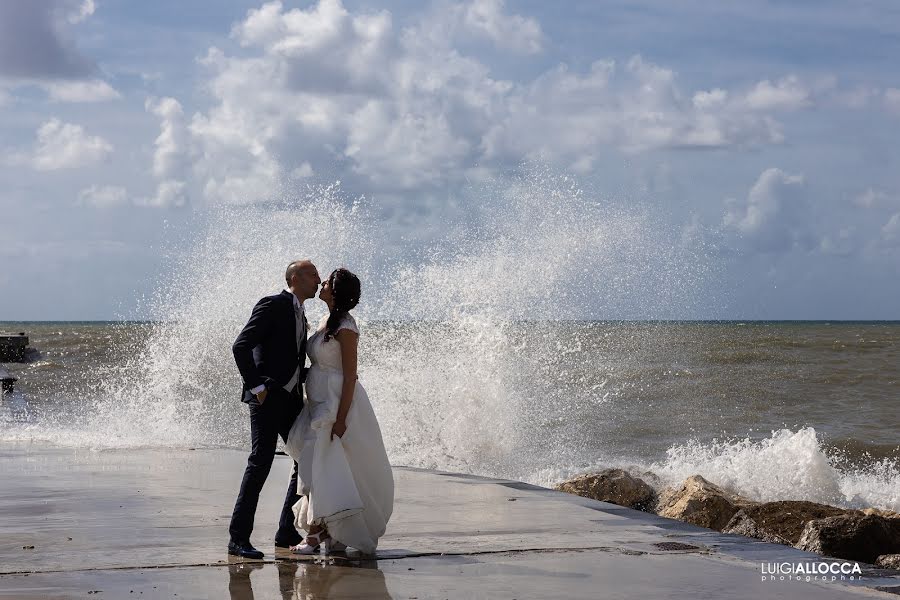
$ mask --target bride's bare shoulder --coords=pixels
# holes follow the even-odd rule
[[[360,333],[358,324],[355,318],[351,313],[347,313],[344,317],[341,323],[340,328],[350,330],[358,334]]]

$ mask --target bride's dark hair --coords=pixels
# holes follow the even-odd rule
[[[338,268],[329,275],[328,281],[331,288],[333,300],[333,306],[326,324],[326,329],[324,338],[326,342],[336,334],[342,320],[352,309],[356,307],[360,299],[361,287],[360,281],[356,275],[344,268]]]

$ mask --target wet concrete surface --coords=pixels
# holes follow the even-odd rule
[[[377,598],[799,598],[898,597],[879,588],[900,594],[900,576],[863,565],[861,581],[762,581],[761,564],[831,561],[790,548],[717,532],[604,503],[592,501],[521,483],[397,467],[394,471],[397,489],[395,511],[374,561],[357,555],[300,558],[274,549],[275,526],[291,462],[278,457],[260,500],[253,543],[267,554],[263,561],[242,561],[226,555],[228,521],[246,457],[244,453],[228,450],[167,451],[153,450],[86,451],[18,445],[0,447],[0,598]]]

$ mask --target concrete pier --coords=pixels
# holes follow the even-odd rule
[[[763,565],[770,563],[816,563],[832,561],[787,547],[721,533],[635,511],[515,482],[395,467],[396,502],[394,515],[374,561],[357,555],[303,558],[274,552],[273,535],[290,461],[278,456],[261,499],[252,542],[267,555],[262,561],[241,561],[226,555],[227,526],[246,455],[232,450],[133,450],[99,451],[55,449],[32,444],[0,447],[0,598],[298,598],[518,598],[812,598],[894,597],[900,590],[898,574],[863,565],[859,581],[787,580],[763,581]]]
[[[16,333],[12,333],[0,332],[0,361],[19,361],[23,360],[27,351],[29,340],[28,336],[24,332]]]

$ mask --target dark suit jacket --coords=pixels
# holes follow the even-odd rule
[[[249,320],[235,341],[232,349],[237,366],[243,380],[242,401],[249,402],[257,400],[250,390],[263,383],[268,389],[285,386],[291,379],[297,367],[301,367],[299,384],[305,380],[305,365],[306,339],[302,340],[299,349],[296,340],[296,320],[293,302],[293,294],[283,290],[280,294],[264,297],[255,306]]]

